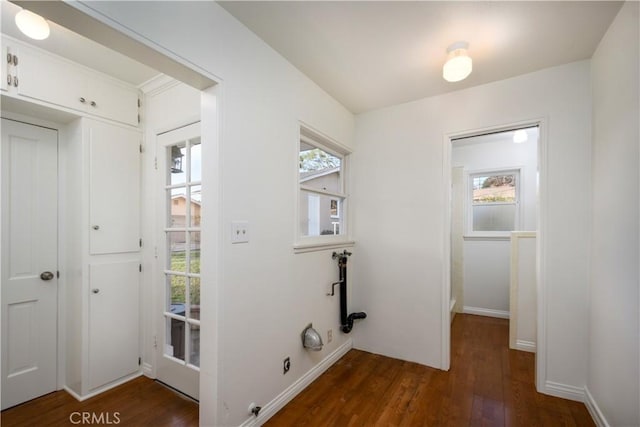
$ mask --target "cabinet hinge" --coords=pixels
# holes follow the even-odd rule
[[[142,238],[140,238],[139,241],[139,246],[142,247]]]
[[[141,357],[139,357],[138,360],[138,364],[140,367],[141,363]]]
[[[142,266],[143,265],[139,264],[139,272],[142,272]]]
[[[157,157],[155,157],[154,160],[154,169],[157,170],[158,168],[157,161]]]
[[[141,119],[140,121],[140,113],[139,115],[138,113],[137,118],[138,123],[140,123]]]
[[[58,278],[60,278],[60,273],[58,270],[56,273],[56,278],[60,279]]]
[[[141,99],[138,98],[137,103],[138,108],[142,107],[141,106]]]
[[[139,146],[139,152],[142,153],[143,153],[143,147],[141,143]]]

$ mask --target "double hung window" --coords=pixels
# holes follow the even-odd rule
[[[345,189],[345,177],[348,152],[327,139],[302,128],[300,137],[299,150],[299,163],[298,172],[299,182],[298,233],[299,241],[317,240],[322,238],[331,240],[333,236],[344,236],[346,232],[346,205],[347,197]]]
[[[474,236],[485,235],[506,236],[512,231],[519,230],[520,170],[502,170],[479,173],[473,173],[469,175],[469,218],[468,223],[469,235]]]

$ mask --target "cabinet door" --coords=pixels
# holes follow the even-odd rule
[[[114,253],[139,252],[140,248],[139,240],[140,236],[140,153],[139,148],[142,135],[137,131],[86,119],[85,136],[88,140],[89,150],[89,187],[90,251],[92,255]]]
[[[139,343],[139,261],[127,261],[107,264],[93,264],[89,266],[89,371],[88,386],[91,390],[138,371]]]
[[[116,121],[136,126],[138,125],[138,94],[136,90],[119,85],[105,79],[90,77],[88,85],[88,112],[96,115]]]
[[[87,81],[87,76],[71,64],[38,52],[22,45],[18,57],[18,75],[19,79],[18,94],[65,107],[82,111],[86,111]]]
[[[7,91],[8,87],[7,77],[8,77],[11,64],[7,61],[8,50],[7,46],[4,41],[4,39],[2,39],[1,47],[1,51],[2,57],[0,58],[0,62],[2,65],[0,69],[1,70],[0,83],[0,89],[2,92]]]

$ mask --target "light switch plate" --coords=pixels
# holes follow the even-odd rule
[[[248,221],[232,221],[231,240],[231,244],[242,243],[249,243],[249,225]]]

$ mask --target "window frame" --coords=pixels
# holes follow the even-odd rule
[[[349,169],[351,150],[338,142],[303,124],[300,124],[298,139],[296,145],[295,178],[296,192],[295,215],[295,234],[294,251],[298,253],[319,250],[352,246],[354,242],[350,239],[348,219],[349,196],[348,191]],[[300,149],[302,143],[310,145],[336,157],[341,161],[339,177],[339,191],[328,191],[306,185],[300,182],[299,164],[300,158]],[[300,207],[303,191],[327,197],[331,200],[338,200],[338,216],[330,215],[331,219],[337,219],[341,222],[340,229],[340,234],[310,236],[301,234],[300,224],[302,220]]]
[[[466,195],[465,200],[465,233],[464,238],[480,238],[509,239],[512,231],[521,231],[522,227],[522,212],[521,214],[523,195],[522,174],[522,167],[507,167],[503,168],[496,168],[468,171],[465,174]],[[473,203],[473,179],[479,176],[498,176],[500,175],[514,175],[516,184],[515,187],[515,202],[505,202]],[[477,205],[515,205],[514,230],[498,231],[475,231],[473,228],[473,208]]]

